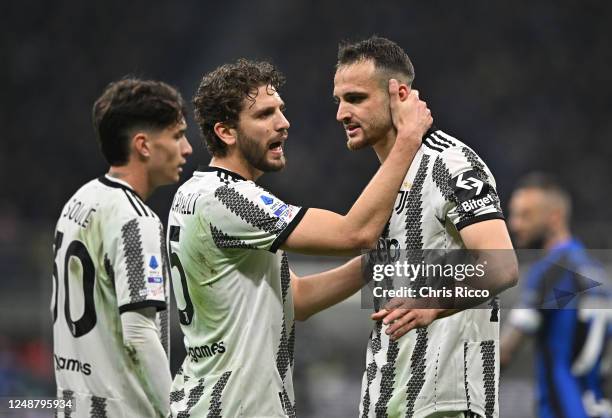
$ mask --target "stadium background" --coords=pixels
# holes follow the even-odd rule
[[[0,48],[2,85],[0,120],[3,132],[0,144],[0,273],[0,396],[40,396],[54,392],[50,347],[51,325],[48,307],[51,285],[51,241],[54,225],[62,205],[81,184],[107,170],[93,137],[90,115],[91,105],[107,83],[127,74],[161,79],[177,86],[189,101],[203,73],[222,63],[242,56],[270,60],[284,72],[288,81],[282,92],[292,126],[286,149],[289,162],[285,172],[263,176],[261,183],[289,202],[346,212],[378,166],[374,152],[347,153],[331,96],[333,71],[338,41],[380,34],[398,42],[410,54],[416,69],[416,85],[434,113],[436,125],[474,147],[494,172],[502,199],[506,204],[517,176],[536,169],[555,173],[575,197],[573,229],[589,248],[609,249],[612,242],[609,216],[612,142],[610,66],[612,62],[610,43],[612,3],[603,1],[425,2],[227,1],[219,2],[189,1],[157,4],[143,1],[51,2],[25,0],[2,4]],[[341,417],[355,416],[368,326],[368,313],[350,301],[298,326],[296,377],[299,416]],[[502,385],[502,417],[528,416],[531,394],[529,351],[522,352],[523,358]],[[189,137],[194,149],[185,177],[208,158],[190,114]],[[165,221],[175,186],[159,190],[149,203]],[[297,272],[320,270],[336,261],[290,257]],[[175,329],[173,367],[182,359],[180,332]]]

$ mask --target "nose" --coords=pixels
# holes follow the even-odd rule
[[[338,122],[342,122],[349,121],[351,117],[351,115],[347,106],[341,102],[341,103],[338,104],[338,108],[336,116],[336,118]]]
[[[184,137],[183,144],[182,143],[181,153],[183,157],[186,157],[192,154],[193,150],[191,145],[187,138],[188,137]]]
[[[277,127],[276,131],[287,130],[288,130],[290,126],[290,124],[288,120],[282,112],[280,112],[280,116]]]

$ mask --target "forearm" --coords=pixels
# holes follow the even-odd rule
[[[360,289],[364,284],[361,267],[361,257],[356,257],[345,264],[335,269],[320,273],[302,277],[297,277],[292,272],[292,288],[294,304],[295,316],[297,320],[305,320],[312,315],[336,304],[344,300],[352,295]]]
[[[373,247],[381,233],[390,215],[399,190],[420,145],[420,141],[397,141],[386,159],[344,218],[345,225],[353,231],[359,232],[368,248]]]
[[[171,378],[168,359],[162,346],[154,320],[155,310],[125,311],[121,316],[125,348],[136,369],[137,376],[154,409],[159,416],[165,417],[169,411],[169,395],[171,383]]]
[[[503,367],[507,366],[510,362],[517,348],[520,344],[524,336],[523,332],[511,324],[507,324],[503,329],[500,341],[500,365]]]
[[[428,325],[431,321],[447,317],[463,310],[476,307],[492,299],[498,294],[516,282],[516,259],[512,251],[496,251],[497,257],[477,257],[475,261],[469,259],[468,264],[475,264],[479,263],[488,266],[483,277],[474,277],[470,280],[456,281],[454,277],[448,278],[441,288],[432,290],[443,290],[443,294],[436,294],[432,297],[419,297],[395,298],[390,301],[380,310],[371,316],[373,320],[382,320],[387,324],[393,324],[385,331],[396,339],[415,327]],[[490,308],[496,308],[495,304],[491,303]],[[440,284],[438,282],[436,288],[440,288]],[[428,286],[424,285],[426,292]],[[417,291],[417,296],[421,293]]]

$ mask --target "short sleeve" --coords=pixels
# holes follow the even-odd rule
[[[245,181],[221,186],[215,190],[213,198],[206,205],[208,209],[204,215],[204,222],[208,224],[215,245],[219,248],[235,248],[269,250],[274,253],[281,246],[303,217],[307,209],[288,204],[252,182]]]
[[[435,159],[433,170],[433,179],[441,191],[447,203],[441,207],[442,213],[437,214],[440,220],[448,219],[460,230],[469,225],[479,222],[492,219],[504,219],[493,175],[477,154],[467,146],[456,146],[446,150]]]
[[[166,258],[162,252],[164,248],[163,241],[163,228],[158,218],[151,217],[137,217],[123,223],[119,228],[114,228],[114,239],[110,240],[113,244],[108,250],[106,263],[112,269],[118,306],[121,313],[146,307],[155,307],[159,310],[166,309],[166,289],[167,273]]]

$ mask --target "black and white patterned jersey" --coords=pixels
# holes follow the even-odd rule
[[[84,184],[69,200],[64,207],[56,226],[54,248],[53,294],[51,304],[53,318],[54,358],[58,397],[70,401],[72,406],[58,416],[71,417],[159,417],[167,410],[167,406],[152,404],[153,392],[139,381],[140,365],[132,359],[129,349],[124,344],[120,314],[126,311],[152,306],[158,309],[156,320],[164,349],[168,352],[168,314],[166,309],[169,286],[163,227],[155,213],[147,207],[127,183],[107,175]]]
[[[472,411],[484,417],[496,417],[498,413],[498,349],[499,331],[496,313],[489,309],[470,309],[433,322],[429,327],[411,331],[395,342],[390,340],[384,331],[386,326],[379,322],[374,326],[367,348],[366,369],[363,376],[360,412],[361,417],[424,417],[434,412],[451,411]],[[439,130],[430,130],[424,138],[399,192],[389,225],[382,239],[403,250],[442,249],[464,249],[459,232],[463,228],[474,223],[492,219],[503,219],[494,179],[489,169],[470,147]]]
[[[293,350],[295,334],[293,305],[287,256],[279,248],[304,216],[306,209],[287,204],[259,186],[230,171],[214,167],[207,167],[195,172],[192,178],[179,188],[173,200],[168,223],[168,241],[173,284],[187,356],[173,383],[170,397],[172,417],[202,416],[295,417],[295,406],[292,380]]]

